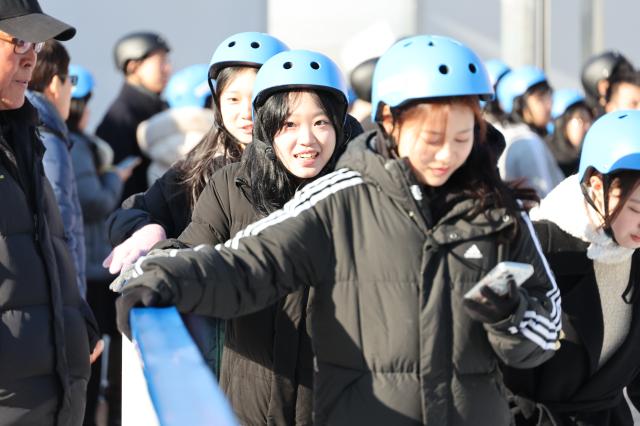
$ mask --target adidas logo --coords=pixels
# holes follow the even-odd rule
[[[474,244],[466,250],[463,256],[464,258],[471,259],[479,259],[483,258],[483,255],[479,249],[476,244]]]

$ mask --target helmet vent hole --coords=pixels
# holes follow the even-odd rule
[[[444,65],[440,65],[439,68],[438,67],[440,73],[444,75],[448,74],[449,71],[447,66],[443,64]]]
[[[310,64],[310,67],[315,70],[318,70],[320,67],[319,63],[318,63],[314,61],[313,60]]]
[[[411,45],[413,42],[408,42],[404,44],[403,47],[407,47]]]
[[[256,49],[260,47],[260,43],[254,41],[249,45],[253,48]]]
[[[624,114],[618,117],[620,119],[626,118],[628,115],[626,114]]]
[[[433,41],[430,41],[428,44],[428,46],[433,47],[434,45]]]
[[[228,47],[232,47],[235,46],[236,42],[235,41],[231,41],[228,45]]]
[[[286,62],[283,64],[283,68],[289,70],[287,69],[291,69],[293,65],[291,62]]]
[[[471,73],[475,74],[477,70],[476,66],[474,65],[476,64],[470,63],[469,64],[469,69]]]

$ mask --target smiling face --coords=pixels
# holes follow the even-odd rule
[[[246,67],[237,72],[221,90],[219,96],[220,112],[222,116],[224,126],[231,135],[243,144],[249,144],[252,140],[253,125],[252,118],[252,93],[257,71],[255,68]]]
[[[395,126],[388,106],[383,112],[383,126],[396,142],[398,155],[408,161],[418,181],[429,186],[436,187],[444,185],[455,171],[465,163],[473,147],[475,118],[473,110],[463,103],[455,102],[447,104],[420,103],[403,112]]]
[[[25,53],[21,55],[14,53],[14,44],[0,39],[0,110],[8,110],[21,108],[24,103],[25,94],[35,66],[37,57],[34,50],[30,49]],[[12,38],[8,34],[2,33],[5,37]]]
[[[323,107],[317,95],[311,92],[304,91],[289,93],[289,114],[283,126],[275,135],[273,144],[275,153],[278,159],[291,174],[302,179],[312,178],[318,175],[329,161],[336,147],[336,131],[330,120],[329,116]]]

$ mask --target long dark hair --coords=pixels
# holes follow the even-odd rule
[[[566,177],[578,172],[581,147],[573,145],[568,138],[566,133],[568,124],[575,113],[582,109],[588,113],[593,120],[592,110],[584,100],[573,105],[562,114],[554,120],[554,130],[546,139],[547,144],[556,161]]]
[[[254,120],[254,140],[247,148],[243,162],[244,171],[249,177],[250,193],[252,205],[261,213],[266,215],[282,207],[293,195],[299,187],[316,178],[333,170],[337,159],[344,149],[343,121],[344,113],[344,104],[335,95],[323,90],[308,90],[308,92],[316,95],[335,130],[336,136],[336,146],[330,159],[318,176],[311,179],[300,179],[291,174],[277,157],[273,145],[274,138],[285,124],[302,91],[289,91],[277,92],[271,95],[257,111]]]
[[[248,67],[228,67],[221,70],[216,78],[216,94],[211,105],[214,115],[214,124],[204,137],[186,156],[177,166],[178,172],[185,190],[189,194],[190,204],[193,209],[200,194],[204,188],[210,176],[217,170],[229,164],[240,161],[242,154],[241,144],[224,126],[220,106],[220,95],[233,80],[238,73],[246,71]]]
[[[482,212],[488,216],[491,208],[504,208],[507,212],[515,217],[523,211],[524,207],[518,200],[529,202],[539,201],[535,191],[525,187],[521,187],[516,183],[506,184],[500,177],[497,166],[497,160],[500,152],[487,139],[487,124],[482,117],[482,113],[477,96],[466,96],[462,97],[449,97],[432,100],[428,102],[435,109],[431,113],[435,112],[439,114],[438,119],[442,118],[446,120],[450,106],[454,104],[460,104],[468,107],[472,110],[475,120],[473,145],[470,153],[463,165],[455,171],[443,186],[443,190],[449,193],[456,193],[475,200],[477,205],[469,214],[476,215]],[[425,101],[416,101],[397,108],[392,108],[391,113],[394,127],[401,124],[405,115],[414,105]],[[395,140],[381,128],[380,133],[385,140],[382,145],[378,145],[379,152],[385,146],[390,152],[392,157],[397,157],[397,145]]]
[[[69,115],[66,121],[67,127],[70,132],[78,133],[82,131],[79,127],[80,122],[84,113],[86,106],[91,98],[92,94],[90,91],[85,97],[81,98],[72,98],[70,102],[70,106]]]
[[[506,122],[513,124],[522,123],[526,124],[529,128],[540,136],[545,137],[548,133],[546,128],[541,128],[537,127],[532,124],[525,121],[524,114],[528,97],[529,97],[535,93],[546,92],[553,90],[547,81],[543,81],[532,86],[522,95],[518,96],[514,99],[512,112],[506,116]]]

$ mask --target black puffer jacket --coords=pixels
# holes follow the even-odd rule
[[[118,95],[103,118],[96,131],[96,135],[106,141],[112,146],[114,153],[114,163],[119,162],[128,156],[134,155],[142,158],[143,162],[135,168],[132,175],[124,185],[123,199],[135,194],[146,190],[148,186],[147,171],[150,161],[142,152],[137,142],[136,130],[141,122],[166,109],[168,105],[157,95],[148,91],[141,87],[125,83]]]
[[[307,290],[302,290],[291,294],[275,304],[261,311],[227,321],[221,367],[220,385],[229,399],[238,418],[243,425],[312,425],[312,384],[313,374],[311,341],[306,329]],[[222,243],[261,217],[250,201],[248,175],[241,162],[227,166],[214,175],[199,198],[194,210],[191,222],[179,238],[180,242],[188,246]]]
[[[63,224],[51,186],[45,176],[42,164],[43,147],[35,131],[36,119],[35,110],[26,102],[20,110],[1,112],[2,134],[0,141],[0,192],[3,204],[0,216],[0,424],[59,425],[81,425],[84,415],[86,387],[90,372],[89,365],[90,350],[97,343],[98,334],[93,315],[80,295],[76,284],[74,264],[64,239]]]
[[[144,274],[130,282],[130,286],[145,285],[158,292],[163,303],[175,303],[180,311],[232,318],[267,307],[284,295],[311,285],[310,320],[317,367],[314,385],[314,424],[351,425],[508,425],[511,420],[497,360],[518,367],[533,367],[553,355],[560,327],[560,304],[558,291],[537,248],[530,222],[523,216],[513,217],[497,207],[484,214],[472,214],[476,201],[463,198],[451,199],[450,207],[436,224],[429,228],[415,198],[419,191],[409,185],[403,160],[387,160],[368,149],[368,134],[352,142],[339,164],[345,167],[306,186],[284,208],[244,229],[224,245],[177,251],[173,257],[150,257],[138,263]],[[484,326],[467,316],[462,306],[462,296],[500,259],[532,263],[536,272],[525,284],[515,313],[501,322]],[[499,235],[512,230],[517,221],[521,232],[507,245],[497,243]]]
[[[184,187],[177,163],[158,179],[154,183],[148,190],[142,193],[132,195],[123,202],[121,207],[113,212],[107,219],[107,227],[109,239],[113,246],[117,246],[130,237],[133,232],[150,223],[161,224],[168,238],[176,238],[188,225],[192,213],[188,194]]]

